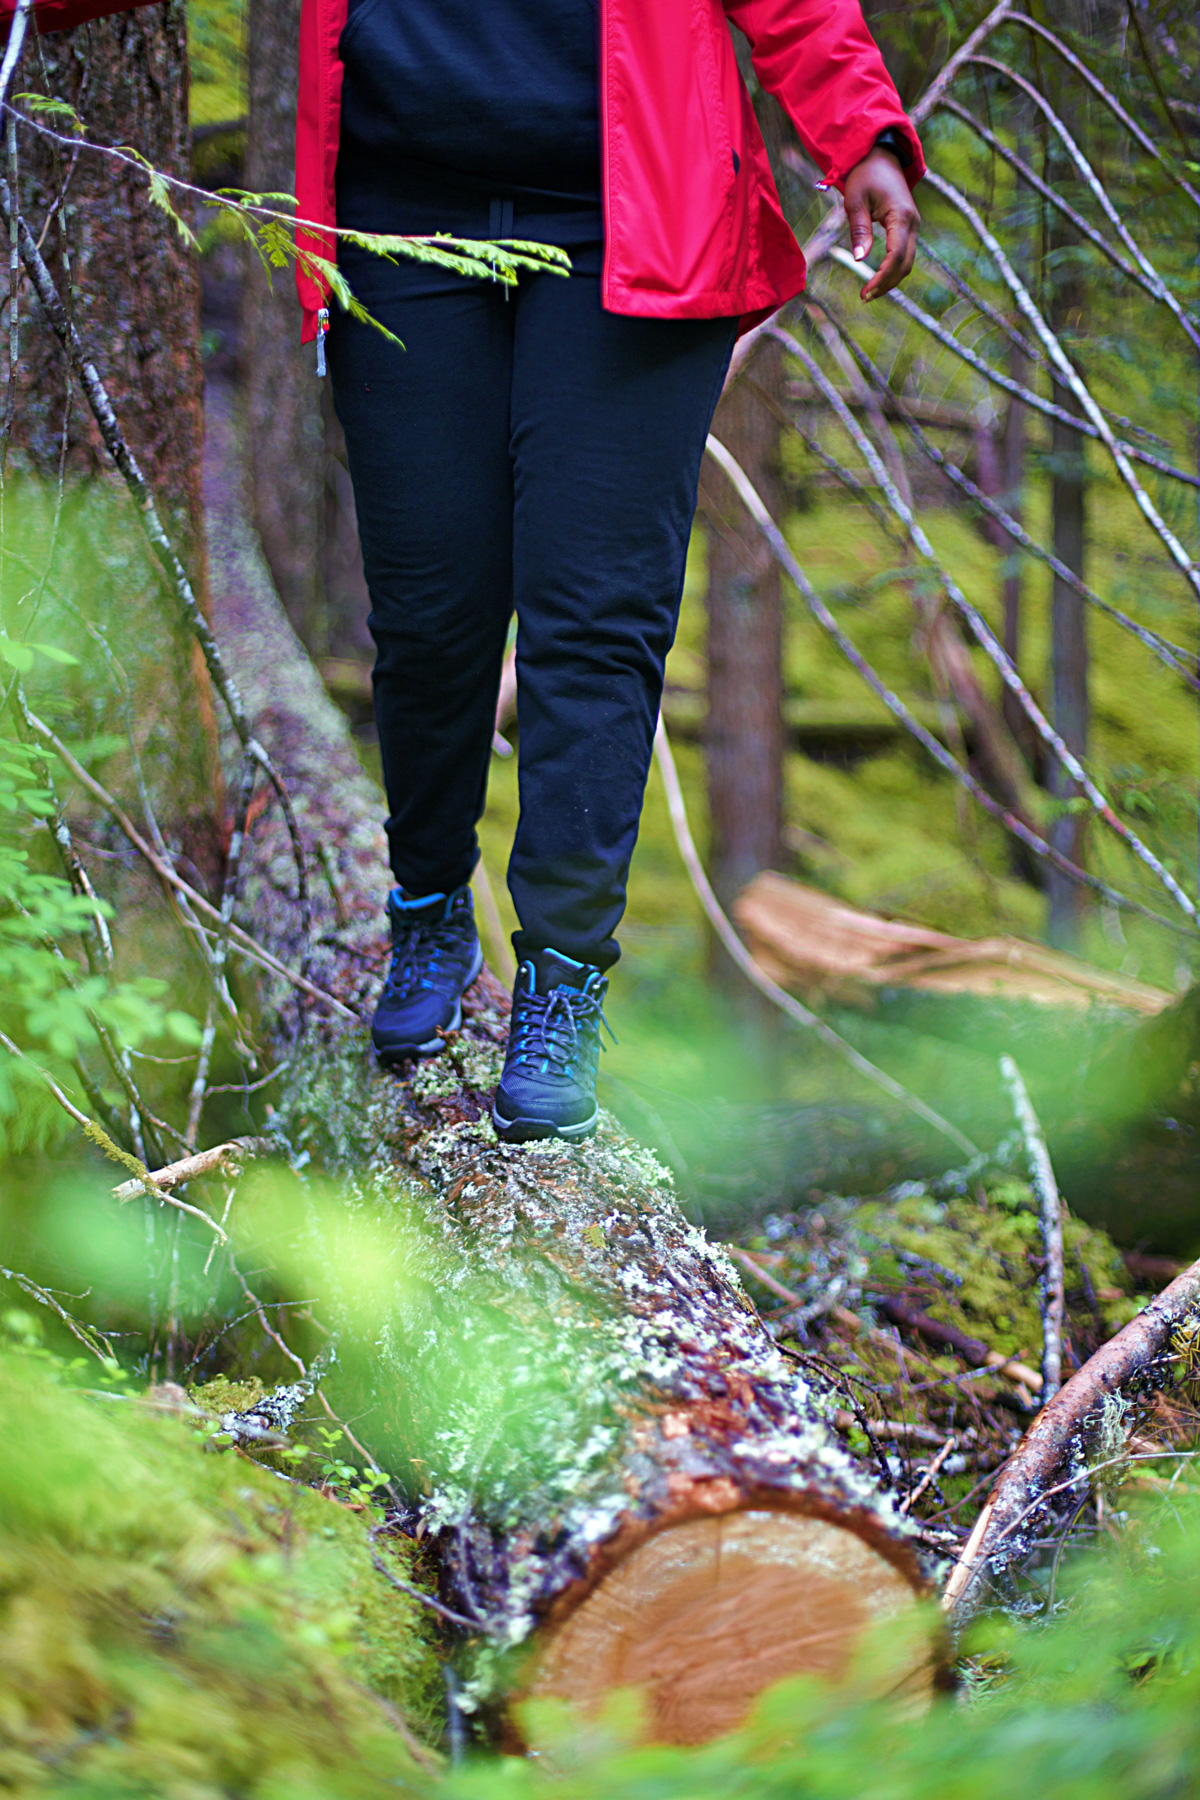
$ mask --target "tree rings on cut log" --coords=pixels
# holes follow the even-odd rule
[[[656,1743],[700,1744],[737,1728],[763,1690],[785,1677],[808,1674],[835,1680],[843,1676],[865,1630],[910,1611],[917,1604],[911,1579],[856,1532],[825,1518],[758,1506],[718,1516],[693,1518],[655,1534],[636,1546],[547,1638],[530,1689],[531,1698],[562,1698],[592,1710],[613,1690],[637,1688],[643,1696],[646,1735]],[[930,1686],[931,1664],[898,1673],[905,1692]],[[885,1685],[896,1687],[898,1672],[893,1667]]]

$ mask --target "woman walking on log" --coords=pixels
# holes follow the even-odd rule
[[[875,222],[886,230],[886,256],[863,296],[884,294],[912,268],[919,218],[910,191],[924,170],[921,147],[854,0],[349,0],[303,0],[297,141],[297,216],[323,228],[301,240],[337,262],[366,306],[404,345],[329,307],[329,294],[302,272],[303,337],[326,360],[346,437],[376,643],[375,704],[389,810],[391,969],[372,1024],[376,1053],[388,1064],[438,1053],[482,961],[468,884],[477,859],[499,677],[510,617],[517,611],[520,814],[507,880],[520,923],[511,1034],[492,1119],[508,1141],[591,1134],[603,1004],[640,816],[667,654],[674,635],[703,447],[737,336],[803,289],[805,263],[781,210],[726,21],[746,34],[761,85],[780,99],[828,183],[843,189],[856,256],[867,254]],[[378,233],[534,240],[566,250],[573,273],[526,275],[515,290],[336,243],[334,225]],[[40,26],[54,30],[149,0],[40,0]]]

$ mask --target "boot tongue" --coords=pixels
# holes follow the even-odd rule
[[[448,896],[442,893],[421,897],[409,896],[402,888],[394,887],[388,896],[388,914],[394,928],[406,929],[412,926],[431,925],[439,922],[446,916],[448,909]]]
[[[582,964],[548,948],[534,953],[529,960],[534,964],[536,979],[536,992],[545,995],[550,993],[557,987],[565,987],[581,991],[593,970],[591,965]]]

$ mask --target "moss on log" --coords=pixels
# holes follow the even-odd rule
[[[517,1686],[585,1701],[629,1680],[648,1688],[655,1736],[693,1742],[733,1725],[765,1682],[798,1669],[840,1669],[865,1624],[910,1608],[926,1577],[913,1529],[870,1473],[842,1450],[833,1421],[839,1402],[779,1349],[745,1295],[729,1258],[683,1217],[668,1172],[606,1117],[592,1143],[507,1147],[496,1142],[489,1115],[507,1028],[507,996],[486,972],[466,998],[463,1025],[442,1056],[399,1079],[374,1067],[364,1031],[307,1003],[276,1128],[342,1182],[347,1206],[375,1224],[391,1302],[370,1345],[343,1343],[341,1406],[413,1493],[422,1532],[438,1546],[445,1602],[471,1625],[477,1646],[468,1705]],[[362,777],[346,732],[282,615],[233,486],[232,421],[219,393],[210,418],[214,617],[268,749],[289,778],[306,843],[329,877],[316,895],[311,941],[302,943],[288,840],[274,803],[256,821],[243,892],[243,916],[272,951],[364,1012],[383,965],[382,898],[387,882],[377,791]],[[290,1040],[297,1026],[294,998],[280,982],[264,995],[270,1031]],[[338,1262],[336,1226],[325,1257]]]

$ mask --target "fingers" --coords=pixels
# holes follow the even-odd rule
[[[852,251],[855,260],[863,261],[871,248],[873,236],[871,210],[865,193],[860,190],[851,192],[848,183],[845,197],[845,208],[850,231]]]
[[[861,299],[868,303],[887,293],[905,279],[912,270],[917,248],[920,219],[915,206],[910,203],[906,206],[889,208],[883,221],[886,233],[886,247],[884,260],[861,292]],[[854,252],[856,258],[861,257],[856,242]]]

